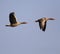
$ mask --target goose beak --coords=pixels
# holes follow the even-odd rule
[[[27,24],[27,22],[24,23]]]
[[[55,20],[55,18],[49,18],[49,20]]]
[[[27,24],[27,22],[24,22],[22,23]]]

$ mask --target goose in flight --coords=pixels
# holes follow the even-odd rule
[[[54,18],[50,18],[44,17],[42,18],[37,20],[34,22],[39,22],[39,26],[41,30],[42,28],[42,31],[45,31],[46,29],[46,24],[48,20],[56,20]]]
[[[21,24],[27,24],[27,22],[17,22],[15,15],[15,12],[11,12],[9,15],[9,17],[10,25],[5,25],[11,27],[15,27]]]

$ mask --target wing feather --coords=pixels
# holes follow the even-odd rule
[[[40,21],[39,24],[40,30],[42,28],[41,23]]]
[[[13,12],[9,14],[9,20],[11,24],[13,24],[17,23],[16,18],[14,15],[16,13]]]
[[[46,24],[47,22],[45,20],[44,26],[42,30],[45,31],[46,29]]]

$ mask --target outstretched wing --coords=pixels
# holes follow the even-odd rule
[[[17,23],[16,18],[14,14],[16,13],[12,12],[9,14],[9,20],[11,24],[13,24]]]
[[[40,30],[42,28],[41,23],[40,21],[39,24]]]
[[[45,21],[44,24],[44,26],[42,30],[45,31],[46,29],[46,25],[47,21]]]
[[[42,25],[43,19],[39,19],[39,26],[41,30],[43,26],[43,23]]]

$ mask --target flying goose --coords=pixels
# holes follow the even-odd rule
[[[37,20],[34,22],[39,22],[39,26],[41,30],[42,28],[42,31],[45,31],[46,29],[46,24],[48,20],[56,20],[54,18],[50,18],[44,17],[42,18]]]
[[[15,27],[21,24],[27,24],[27,22],[17,22],[15,15],[15,12],[11,12],[9,15],[9,17],[10,25],[5,25],[11,27]]]

